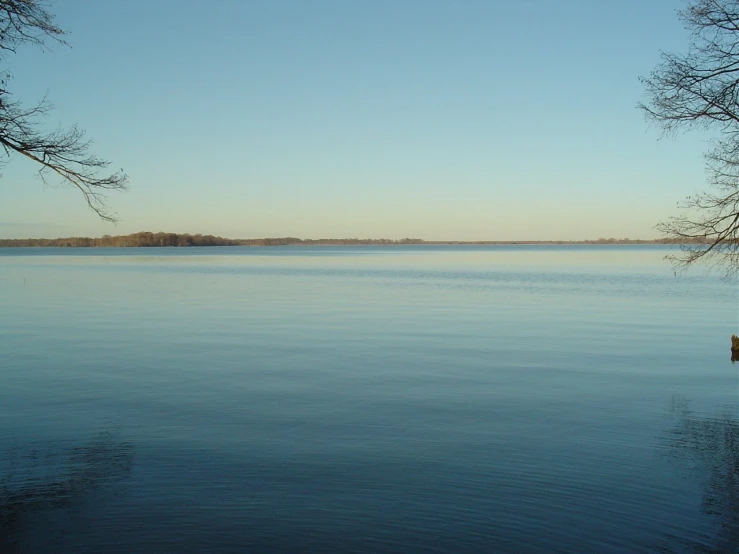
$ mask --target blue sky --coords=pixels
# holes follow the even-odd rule
[[[659,129],[650,128],[634,105],[645,98],[638,78],[657,64],[660,50],[685,50],[688,38],[675,13],[684,3],[672,0],[604,2],[588,0],[453,1],[326,0],[150,0],[58,0],[51,5],[73,48],[55,47],[51,53],[27,48],[9,60],[15,96],[30,103],[47,93],[56,107],[45,123],[51,128],[78,123],[94,141],[94,152],[130,175],[130,191],[110,194],[109,202],[122,220],[114,226],[100,222],[73,188],[42,186],[31,163],[16,159],[3,168],[0,184],[0,237],[122,234],[141,230],[221,234],[225,236],[372,237],[466,240],[565,239],[657,236],[654,225],[674,212],[678,200],[706,187],[702,156],[708,137],[692,134],[660,139]]]

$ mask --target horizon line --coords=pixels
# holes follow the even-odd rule
[[[209,234],[200,234],[141,231],[124,235],[103,235],[99,237],[73,236],[50,238],[0,238],[0,246],[22,246],[17,243],[24,243],[29,246],[39,246],[96,247],[107,246],[109,242],[120,242],[126,239],[138,239],[135,244],[110,244],[110,246],[220,246],[265,246],[327,244],[361,244],[394,245],[414,244],[419,245],[456,245],[555,244],[678,244],[686,242],[673,238],[660,238],[638,239],[607,237],[609,238],[560,240],[554,239],[504,240],[430,240],[406,237],[401,239],[344,237],[340,238],[301,238],[290,236],[233,239]],[[68,244],[57,244],[66,240]]]

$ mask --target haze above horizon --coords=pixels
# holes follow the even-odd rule
[[[603,237],[655,238],[654,224],[674,213],[676,201],[705,187],[702,155],[707,137],[694,134],[659,140],[659,130],[649,128],[635,105],[644,95],[637,77],[648,74],[659,60],[659,51],[685,50],[688,37],[674,13],[683,3],[665,0],[604,3],[581,0],[501,2],[385,1],[269,1],[235,2],[112,0],[101,2],[69,0],[51,6],[72,47],[45,52],[26,47],[10,59],[11,91],[29,105],[47,94],[56,107],[45,122],[51,127],[79,124],[94,141],[94,152],[130,174],[130,192],[110,195],[109,202],[122,221],[114,226],[99,221],[74,189],[43,187],[32,164],[16,159],[4,167],[0,189],[0,236],[4,238],[121,235],[148,229],[248,238],[273,236],[423,238],[427,240],[575,240]]]

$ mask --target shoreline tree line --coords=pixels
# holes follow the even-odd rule
[[[232,239],[211,235],[193,234],[139,232],[127,235],[113,236],[107,235],[97,238],[84,237],[5,239],[0,239],[0,247],[63,247],[80,248],[103,247],[191,247],[214,246],[256,246],[321,245],[377,245],[440,244],[477,245],[512,244],[671,244],[680,243],[673,239],[668,238],[649,240],[621,238],[601,238],[594,240],[570,241],[428,241],[416,238],[390,239],[347,238],[335,239],[324,238],[318,239],[304,239],[293,237],[259,238],[249,239]],[[693,244],[700,244],[697,239],[693,239]]]

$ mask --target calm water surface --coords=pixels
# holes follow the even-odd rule
[[[739,547],[739,409],[737,367],[730,362],[729,335],[738,328],[737,286],[697,272],[674,278],[662,247],[426,247],[113,249],[0,249],[0,552],[735,552]]]

